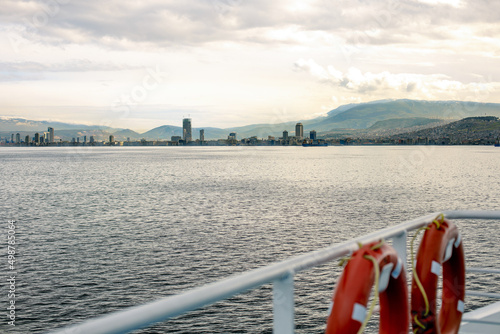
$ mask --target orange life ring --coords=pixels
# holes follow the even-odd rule
[[[358,332],[365,318],[367,304],[375,278],[375,264],[369,260],[365,256],[374,258],[380,269],[379,285],[380,311],[380,333],[389,333],[394,334],[407,333],[409,326],[409,316],[408,291],[404,266],[396,251],[391,246],[381,243],[372,243],[364,246],[354,253],[345,268],[335,289],[331,311],[327,321],[326,334],[339,333],[346,334]]]
[[[414,333],[439,333],[443,334],[458,333],[464,308],[465,286],[465,268],[464,253],[460,234],[457,227],[452,223],[445,220],[442,216],[428,226],[419,247],[412,283],[411,296],[411,314]],[[438,318],[436,317],[437,301],[436,295],[438,280],[441,270],[443,274],[442,303]],[[420,288],[418,282],[422,283]]]

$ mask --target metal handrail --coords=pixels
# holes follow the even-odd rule
[[[408,231],[414,230],[426,225],[440,213],[436,212],[395,226],[389,227],[348,241],[341,244],[334,245],[261,268],[256,269],[196,288],[192,289],[180,294],[163,298],[140,306],[133,307],[90,320],[52,332],[52,334],[66,334],[89,333],[100,334],[125,333],[145,327],[174,317],[244,292],[268,283],[273,283],[273,289],[274,333],[293,333],[294,327],[293,292],[293,278],[296,273],[325,263],[350,254],[358,249],[358,243],[364,244],[383,239],[392,239],[394,247],[405,264],[406,262],[406,237]],[[444,217],[452,219],[500,219],[500,211],[443,211]]]

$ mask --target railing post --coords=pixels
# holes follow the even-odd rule
[[[406,268],[407,251],[406,244],[407,235],[407,231],[405,231],[397,235],[392,238],[393,242],[393,246],[396,251],[401,259],[404,266]]]
[[[289,274],[281,278],[273,281],[273,334],[289,334],[294,333],[294,279],[293,274]]]

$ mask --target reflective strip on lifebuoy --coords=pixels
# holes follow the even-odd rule
[[[380,270],[379,287],[374,287],[380,291],[380,333],[389,333],[394,334],[407,333],[409,325],[408,291],[404,267],[394,248],[386,244],[376,247],[379,243],[372,243],[364,246],[354,253],[345,268],[336,286],[333,298],[333,306],[328,318],[326,332],[327,334],[338,333],[346,334],[355,333],[359,330],[364,320],[371,289],[374,283],[375,275],[373,263],[363,256],[368,255],[376,259]]]
[[[429,225],[423,237],[418,251],[415,270],[427,297],[427,304],[414,276],[412,281],[411,302],[412,325],[415,333],[439,333],[444,334],[458,333],[464,308],[465,286],[465,265],[463,248],[459,231],[453,223],[443,219],[435,221]],[[443,275],[442,305],[438,317],[436,317],[437,291],[438,280],[441,271]]]

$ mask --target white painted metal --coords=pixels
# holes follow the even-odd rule
[[[406,242],[407,238],[407,231],[404,231],[398,235],[395,235],[392,239],[392,245],[397,252],[401,259],[404,266],[405,268],[406,266],[407,252]]]
[[[230,297],[270,282],[275,284],[274,299],[277,304],[277,294],[290,301],[292,310],[283,308],[279,305],[274,305],[274,310],[280,313],[274,319],[275,328],[280,328],[278,333],[293,333],[293,273],[308,269],[349,254],[358,249],[358,243],[364,244],[385,239],[392,238],[398,253],[406,258],[406,243],[403,239],[407,232],[424,226],[434,219],[439,213],[433,213],[395,226],[389,227],[349,241],[342,244],[334,245],[323,249],[286,260],[282,262],[234,276],[184,292],[178,295],[168,297],[140,306],[133,307],[56,331],[52,334],[68,334],[89,333],[100,334],[125,333],[148,326],[154,323],[160,322]],[[444,215],[451,219],[495,219],[500,220],[500,211],[444,211]]]
[[[273,285],[273,334],[286,334],[294,332],[294,286],[293,273],[291,273],[280,279],[274,280]]]

